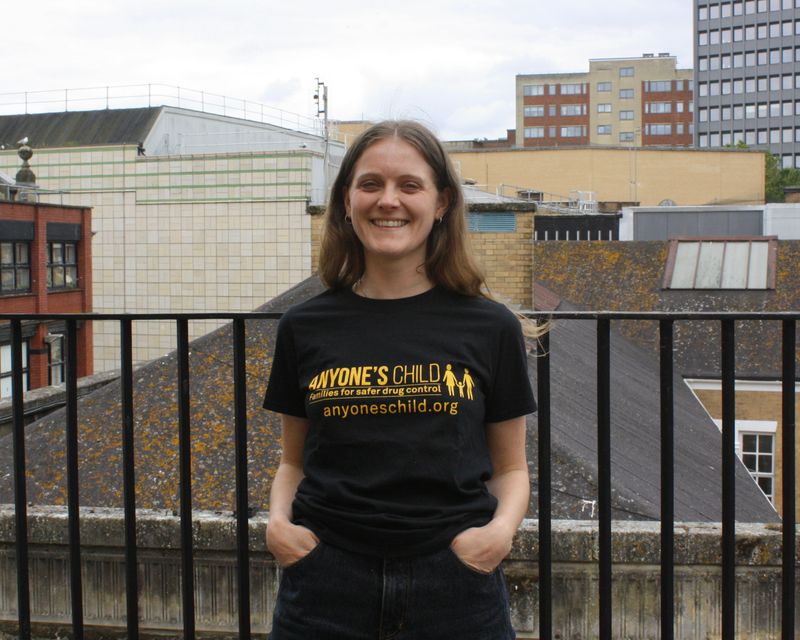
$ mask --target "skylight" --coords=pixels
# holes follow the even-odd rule
[[[732,290],[761,290],[774,288],[776,237],[758,237],[750,238],[678,238],[671,241],[663,288],[676,289]]]

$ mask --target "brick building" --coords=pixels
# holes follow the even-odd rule
[[[0,201],[0,313],[57,313],[88,312],[92,310],[91,208],[29,203]],[[65,327],[63,321],[46,322],[23,322],[23,384],[27,390],[64,382]],[[11,393],[11,352],[10,325],[4,322],[0,327],[0,397],[9,397]],[[77,331],[78,377],[92,374],[92,323],[79,323]]]
[[[691,146],[693,131],[693,73],[691,69],[677,69],[677,58],[666,53],[635,58],[601,59],[589,60],[589,73],[517,75],[516,80],[516,147],[542,147],[588,145],[662,146]]]

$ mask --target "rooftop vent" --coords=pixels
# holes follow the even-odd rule
[[[660,57],[670,57],[670,53],[668,52],[659,52],[658,55]]]
[[[643,53],[642,57],[645,58],[653,58],[655,57],[653,53]]]

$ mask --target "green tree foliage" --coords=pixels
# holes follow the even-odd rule
[[[765,198],[766,202],[784,202],[784,187],[791,186],[795,186],[800,187],[800,170],[793,168],[780,168],[780,162],[778,157],[770,153],[765,153]]]

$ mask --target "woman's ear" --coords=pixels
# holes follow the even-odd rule
[[[451,189],[448,187],[439,192],[438,196],[436,213],[437,217],[441,217],[448,209],[450,206],[452,195]]]

